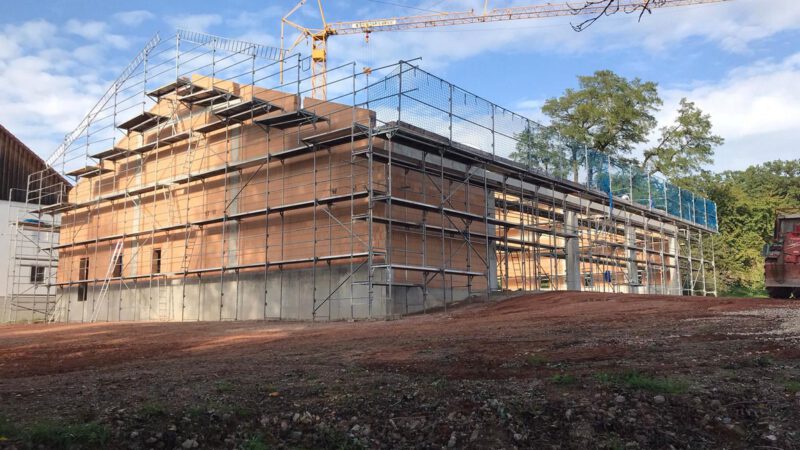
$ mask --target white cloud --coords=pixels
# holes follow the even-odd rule
[[[105,40],[108,44],[117,49],[125,49],[129,48],[131,43],[130,39],[124,36],[116,34],[108,34],[105,38]]]
[[[104,22],[96,21],[81,21],[74,19],[70,19],[65,26],[65,30],[69,33],[77,35],[89,40],[95,40],[103,36],[106,33],[108,25]]]
[[[166,20],[173,28],[180,28],[191,31],[206,32],[211,26],[221,24],[223,20],[222,16],[215,14],[192,14],[188,15],[181,15],[168,18]]]
[[[800,84],[800,52],[779,61],[761,61],[753,65],[734,69],[722,80],[682,89],[663,89],[664,106],[659,116],[660,123],[664,124],[673,121],[680,98],[686,97],[711,116],[714,132],[724,137],[726,142],[716,153],[716,169],[742,169],[751,164],[776,159],[792,159],[800,157],[796,145],[790,144],[789,135],[795,135],[800,128]]]
[[[105,25],[101,22],[70,21],[59,27],[42,19],[0,27],[0,87],[0,122],[13,132],[42,156],[46,157],[54,150],[66,132],[71,131],[102,94],[109,83],[104,76],[114,76],[104,71],[108,68],[112,73],[118,59],[112,59],[105,52],[110,44],[104,35]],[[73,34],[92,41],[76,43]],[[98,61],[103,61],[103,65],[98,66]]]
[[[527,118],[535,121],[541,124],[548,123],[549,119],[542,113],[541,109],[544,104],[544,100],[522,100],[512,107],[513,111]]]
[[[46,48],[52,41],[57,32],[57,27],[48,21],[42,20],[33,20],[17,25],[7,25],[3,27],[0,43],[6,42],[6,48],[16,49],[18,51],[23,48]]]
[[[149,20],[155,17],[154,14],[146,10],[134,10],[130,11],[127,11],[114,14],[113,17],[116,20],[127,26],[137,26],[148,20]]]
[[[96,44],[91,44],[76,48],[72,53],[75,58],[85,63],[90,63],[99,60],[102,56],[102,47]]]
[[[278,22],[277,19],[283,16],[287,11],[285,5],[272,5],[257,11],[242,11],[232,17],[228,17],[224,20],[227,26],[234,29],[265,29],[274,28]]]
[[[659,9],[637,21],[635,15],[619,14],[602,18],[584,32],[576,33],[568,24],[580,21],[574,17],[513,21],[372,34],[368,45],[364,43],[364,36],[335,36],[329,43],[331,56],[339,61],[357,60],[377,66],[404,58],[422,56],[426,67],[438,70],[451,62],[466,59],[475,55],[496,52],[527,54],[541,52],[564,54],[577,54],[605,52],[627,48],[640,48],[651,52],[672,49],[689,39],[711,42],[730,52],[745,52],[753,42],[784,31],[800,29],[800,2],[793,0],[772,0],[767,8],[762,0],[737,0],[732,2]],[[482,2],[472,1],[449,7],[455,10],[482,10]],[[391,13],[373,9],[369,16],[379,17]],[[313,12],[307,4],[303,11]]]
[[[244,34],[238,36],[233,39],[239,40],[250,43],[258,44],[266,46],[279,47],[279,38],[267,33],[262,32],[258,31],[251,31]]]

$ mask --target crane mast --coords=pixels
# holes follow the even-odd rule
[[[361,20],[343,21],[327,23],[325,17],[321,0],[316,0],[322,22],[322,28],[308,28],[294,22],[289,19],[307,0],[300,0],[294,8],[281,19],[281,48],[285,54],[292,50],[304,40],[310,40],[312,68],[312,98],[326,99],[326,83],[327,41],[333,35],[369,34],[375,32],[398,31],[414,29],[496,22],[512,20],[535,19],[565,16],[596,16],[607,13],[644,11],[653,8],[662,8],[724,2],[728,0],[616,0],[610,9],[608,1],[589,3],[579,6],[573,6],[568,3],[553,3],[489,9],[486,5],[481,13],[473,10]],[[285,29],[286,25],[299,30],[300,34],[288,48],[284,45]]]

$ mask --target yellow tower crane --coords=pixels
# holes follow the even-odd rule
[[[332,22],[326,22],[325,15],[321,0],[316,0],[323,28],[311,28],[300,25],[289,19],[307,0],[300,0],[281,20],[281,47],[284,56],[304,41],[311,43],[312,79],[312,98],[326,99],[326,82],[327,42],[330,36],[341,35],[364,34],[368,37],[370,33],[480,23],[577,15],[594,17],[573,28],[579,31],[586,24],[603,15],[608,15],[617,12],[639,12],[640,16],[654,8],[672,7],[722,2],[731,0],[579,0],[577,6],[566,3],[552,3],[489,9],[487,0],[481,13],[473,10],[364,20]],[[301,33],[289,47],[285,47],[285,25],[296,29]]]

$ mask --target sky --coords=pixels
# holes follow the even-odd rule
[[[373,67],[419,57],[421,67],[487,99],[536,120],[547,122],[539,110],[544,101],[577,86],[577,76],[608,68],[625,77],[657,82],[664,104],[657,115],[661,127],[673,121],[679,100],[684,96],[710,115],[716,133],[726,140],[717,150],[713,170],[736,170],[770,160],[800,158],[800,150],[795,135],[800,129],[800,0],[733,0],[720,3],[655,10],[638,21],[636,16],[621,14],[605,17],[580,34],[571,29],[574,17],[514,21],[398,32],[373,33],[367,43],[362,36],[334,36],[329,43],[329,65],[355,60],[358,66]],[[181,28],[278,47],[281,17],[296,4],[296,0],[196,0],[192,1],[38,0],[34,2],[0,2],[0,123],[45,158],[54,151],[65,134],[74,129],[121,71],[155,32],[166,36]],[[327,21],[347,21],[446,11],[482,10],[482,0],[323,0]],[[310,0],[291,17],[297,22],[310,27],[320,24],[315,0]],[[539,0],[489,1],[490,7],[543,3]],[[303,43],[297,50],[309,51]]]

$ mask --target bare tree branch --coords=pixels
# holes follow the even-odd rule
[[[580,6],[574,6],[568,5],[574,15],[578,15],[596,11],[593,16],[576,25],[571,24],[574,31],[580,32],[591,26],[601,17],[615,14],[621,11],[627,14],[638,13],[638,20],[640,21],[645,13],[652,14],[652,8],[662,6],[668,2],[668,0],[641,0],[641,3],[621,5],[620,0],[584,0]]]

